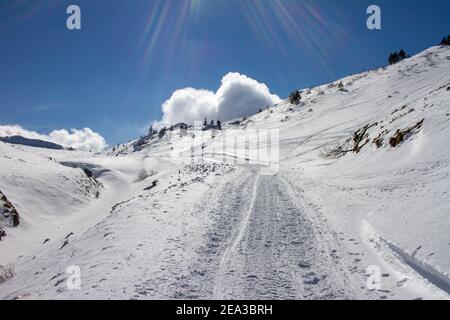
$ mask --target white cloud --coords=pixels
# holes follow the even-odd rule
[[[68,146],[76,149],[83,150],[100,151],[106,148],[106,144],[105,139],[99,134],[93,131],[89,128],[85,128],[81,130],[75,129],[71,129],[70,132],[64,129],[52,131],[49,135],[50,139],[54,142],[64,146]]]
[[[92,151],[100,151],[106,148],[106,141],[101,135],[88,128],[85,128],[81,130],[75,129],[71,129],[70,132],[64,129],[51,131],[48,135],[40,134],[36,132],[27,130],[18,125],[7,125],[3,126],[0,126],[0,137],[18,135],[32,139],[38,139],[48,141],[67,147],[71,147],[79,150]]]
[[[17,125],[6,125],[4,126],[0,126],[0,137],[15,136],[17,135],[32,139],[45,139],[45,136],[33,131],[29,131],[22,128],[21,126]]]
[[[216,116],[218,112],[218,100],[213,92],[206,90],[200,90],[192,88],[186,88],[175,91],[169,99],[162,105],[163,117],[163,123],[167,125],[174,124],[182,122],[189,123],[189,124],[196,120],[201,120],[205,117],[211,118]]]
[[[190,124],[196,121],[200,121],[206,117],[211,120],[218,120],[226,121],[255,114],[259,109],[264,108],[268,105],[270,106],[280,101],[279,97],[270,93],[269,89],[266,85],[239,73],[229,73],[222,78],[220,87],[215,93],[211,91],[191,88],[182,89],[175,91],[169,99],[165,101],[162,107],[163,117],[160,124],[168,125],[183,122]]]

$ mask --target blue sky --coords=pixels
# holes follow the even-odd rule
[[[88,127],[104,136],[110,145],[137,137],[149,122],[161,119],[161,105],[177,89],[189,87],[217,90],[223,76],[229,72],[238,72],[267,85],[272,93],[285,98],[292,90],[332,81],[343,76],[386,64],[389,53],[403,48],[409,53],[414,54],[438,43],[443,36],[450,33],[450,0],[413,1],[409,0],[313,0],[309,1],[233,0],[44,0],[1,0],[0,8],[0,125],[18,124],[29,130],[45,133],[56,129]],[[79,4],[82,14],[82,31],[69,31],[66,27],[66,7],[71,4]],[[366,28],[366,9],[371,4],[378,4],[382,10],[382,31],[371,31]]]

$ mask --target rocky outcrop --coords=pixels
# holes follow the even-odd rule
[[[20,223],[19,219],[19,215],[17,211],[11,202],[7,199],[5,195],[0,191],[0,240],[7,235],[4,229],[6,227],[17,227]]]

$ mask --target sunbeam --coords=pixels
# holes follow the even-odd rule
[[[340,63],[334,59],[337,44],[340,49],[350,46],[350,31],[344,29],[342,25],[346,18],[345,14],[325,6],[317,1],[293,1],[273,0],[269,1],[253,0],[233,1],[227,5],[222,3],[220,14],[235,20],[243,25],[242,35],[248,35],[257,40],[265,49],[282,58],[288,63],[292,63],[292,54],[300,54],[309,62],[317,65],[330,76],[335,76],[329,63]],[[207,29],[207,22],[212,22],[205,18],[211,10],[219,10],[204,0],[190,0],[178,2],[167,0],[153,1],[148,9],[146,26],[141,38],[141,44],[139,54],[143,72],[148,74],[154,64],[170,66],[177,58],[179,51],[180,44],[192,41],[192,31],[195,26],[200,25]],[[190,66],[195,65],[201,59],[200,54],[205,53],[210,39],[203,39],[201,35],[195,34],[196,47],[195,54],[184,56]],[[156,52],[163,50],[164,52],[163,62],[160,56],[156,59]]]

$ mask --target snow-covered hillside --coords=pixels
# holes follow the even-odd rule
[[[0,141],[0,190],[19,213],[20,219],[20,225],[13,229],[11,224],[3,225],[8,236],[2,240],[1,247],[0,263],[6,262],[22,254],[31,252],[37,249],[49,238],[59,230],[64,231],[72,219],[79,219],[73,212],[82,210],[88,203],[100,196],[102,190],[102,184],[89,177],[80,169],[75,169],[64,166],[54,159],[52,150],[6,144]],[[71,156],[79,156],[66,151],[56,151],[55,155],[64,154]]]
[[[37,298],[78,299],[82,298],[191,299],[197,298],[300,299],[449,299],[450,292],[450,150],[446,144],[450,135],[450,48],[434,47],[395,65],[351,76],[323,86],[302,90],[300,105],[293,105],[286,101],[239,122],[224,124],[223,130],[199,132],[190,127],[185,133],[178,129],[129,143],[96,155],[76,151],[50,150],[0,144],[0,188],[20,214],[20,225],[14,229],[6,227],[7,236],[0,241],[0,264],[15,263],[16,276],[0,286],[0,298]],[[70,291],[66,284],[69,266],[80,267],[81,287]],[[376,288],[367,283],[379,271],[380,280]],[[265,153],[268,144],[279,149],[279,153]],[[268,176],[263,168],[269,164],[274,172]],[[268,141],[267,132],[278,141]]]

